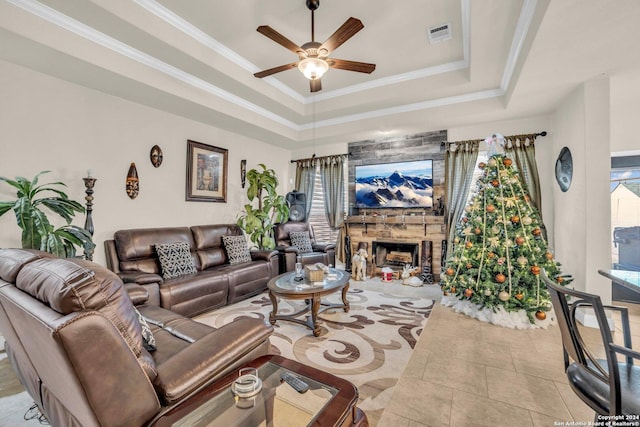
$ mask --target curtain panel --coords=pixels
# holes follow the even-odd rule
[[[329,156],[318,159],[322,182],[326,217],[329,226],[334,229],[338,228],[343,221],[344,207],[344,156]]]
[[[452,248],[453,239],[455,234],[455,225],[460,219],[465,207],[473,177],[473,172],[476,165],[478,154],[478,147],[481,140],[471,140],[452,143],[449,144],[445,155],[445,197],[446,203],[445,218],[447,229],[448,248]]]
[[[296,161],[296,171],[295,188],[298,192],[306,194],[306,204],[305,208],[306,212],[306,218],[309,218],[314,189],[316,170],[316,163],[313,158]]]
[[[529,195],[531,199],[531,202],[538,211],[542,221],[541,204],[541,195],[539,177],[536,159],[535,158],[535,144],[536,134],[527,134],[523,135],[505,136],[505,153],[514,160],[517,167],[520,172]]]

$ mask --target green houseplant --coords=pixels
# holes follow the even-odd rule
[[[13,180],[0,176],[0,181],[3,181],[17,189],[17,199],[13,201],[0,201],[0,217],[12,209],[15,214],[18,226],[22,229],[22,247],[26,249],[36,249],[46,251],[60,257],[72,257],[76,255],[76,246],[80,246],[85,249],[93,249],[95,245],[89,232],[83,228],[70,224],[76,213],[84,213],[85,209],[81,204],[68,198],[67,194],[56,187],[67,186],[61,182],[56,182],[38,185],[39,177],[51,171],[42,171],[31,180],[18,176]],[[42,208],[58,215],[65,220],[66,224],[56,229],[50,222],[46,213]],[[54,193],[47,197],[42,193]]]
[[[288,217],[289,209],[284,196],[277,194],[278,179],[274,170],[268,168],[263,164],[258,165],[263,170],[252,169],[247,172],[246,179],[248,183],[247,196],[250,202],[244,206],[245,211],[240,214],[236,224],[250,236],[250,240],[260,249],[275,249],[275,242],[273,234],[273,228],[276,223],[285,221]],[[255,207],[253,203],[256,198],[259,206]]]

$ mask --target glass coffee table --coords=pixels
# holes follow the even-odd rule
[[[349,303],[346,296],[349,288],[350,273],[330,267],[328,273],[324,275],[321,282],[312,282],[305,278],[300,281],[295,280],[296,276],[295,272],[284,273],[273,278],[267,284],[273,308],[269,318],[271,324],[275,324],[277,320],[283,320],[301,324],[311,329],[314,336],[319,336],[320,330],[318,323],[318,314],[330,308],[342,308],[345,312],[349,312]],[[291,314],[278,314],[278,297],[283,299],[304,300],[308,303],[303,309]],[[321,302],[322,297],[342,290],[342,304],[330,304]],[[304,319],[298,318],[308,313],[311,313]]]
[[[329,426],[368,426],[366,415],[357,408],[358,391],[352,383],[328,373],[277,355],[267,355],[250,362],[246,367],[257,368],[258,376],[262,382],[262,387],[259,393],[252,397],[238,398],[232,391],[232,385],[238,377],[237,370],[204,389],[186,401],[173,408],[154,423],[153,427],[225,427],[238,426],[255,427],[259,426],[272,427]],[[286,372],[291,373],[309,386],[308,390],[302,394],[297,392],[288,383],[281,381],[281,375]]]

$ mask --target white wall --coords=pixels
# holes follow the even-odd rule
[[[554,212],[555,224],[556,254],[563,262],[565,271],[572,274],[575,278],[574,287],[601,295],[605,303],[610,302],[610,282],[597,273],[598,269],[609,269],[611,263],[610,244],[609,172],[610,168],[610,99],[609,80],[604,77],[586,82],[569,95],[558,109],[555,116],[555,124],[554,155],[557,155],[563,146],[567,146],[571,151],[574,165],[572,182],[568,191],[563,193],[558,187],[554,187],[555,208]]]
[[[613,75],[610,80],[611,102],[611,151],[614,153],[640,154],[640,143],[638,139],[638,117],[640,117],[640,67],[634,67],[620,71]]]
[[[82,179],[90,168],[97,179],[95,188],[94,216],[96,251],[94,261],[105,264],[103,241],[112,237],[117,229],[235,222],[237,214],[248,200],[240,184],[240,159],[247,159],[247,170],[262,162],[275,170],[281,181],[282,193],[286,192],[291,155],[289,151],[265,143],[111,96],[32,71],[0,60],[0,86],[3,90],[0,105],[0,175],[11,179],[18,175],[31,178],[40,171],[51,170],[40,182],[64,181],[70,198],[83,203],[85,194]],[[228,150],[228,176],[227,203],[185,202],[187,138]],[[20,232],[13,214],[9,212],[0,218],[0,247],[20,247]],[[130,200],[125,191],[125,178],[131,162],[135,161],[140,179],[140,193],[136,199]],[[156,170],[149,161],[149,151],[156,143],[164,151],[164,162]],[[14,188],[0,182],[0,200],[15,200]],[[85,220],[83,215],[75,219],[74,224],[82,226]]]

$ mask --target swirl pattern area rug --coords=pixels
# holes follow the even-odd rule
[[[271,340],[274,352],[345,378],[358,387],[360,396],[359,407],[365,411],[372,426],[376,425],[393,392],[394,387],[408,362],[415,344],[427,321],[435,300],[439,300],[442,295],[438,286],[413,287],[400,285],[400,281],[382,283],[379,278],[363,281],[352,281],[348,296],[350,307],[349,314],[340,309],[326,311],[319,316],[322,320],[320,337],[314,337],[309,329],[301,325],[284,321],[277,321]],[[17,379],[3,350],[4,342],[0,335],[0,426],[25,427],[39,425],[38,412],[30,408],[34,403]],[[248,316],[268,320],[272,307],[266,292],[245,301],[200,316],[195,319],[208,325],[217,326],[231,322],[235,319]],[[280,300],[278,313],[293,313],[301,307],[301,301]],[[340,303],[340,293],[327,297],[328,302]]]
[[[425,298],[425,288],[412,288],[400,285],[398,281],[391,284],[381,284],[379,279],[371,279],[364,282],[352,282],[348,295],[350,310],[347,314],[341,309],[330,309],[319,315],[321,330],[320,337],[314,337],[310,329],[295,323],[278,320],[271,341],[274,353],[320,369],[350,381],[358,387],[360,398],[358,405],[367,415],[371,425],[375,425],[392,396],[393,390],[407,363],[417,340],[424,327],[433,307],[434,300]],[[266,292],[253,298],[200,316],[194,319],[217,328],[244,316],[268,320],[273,306]],[[280,299],[278,304],[279,314],[293,314],[303,307],[304,301]],[[341,303],[340,292],[324,298],[322,302]]]

